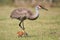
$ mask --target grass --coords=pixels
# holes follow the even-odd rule
[[[13,7],[3,6],[4,7],[0,7],[0,40],[60,40],[60,8],[52,8],[48,10],[50,11],[46,11],[41,9],[40,11],[40,15],[38,19],[34,21],[26,20],[25,20],[24,24],[25,22],[25,26],[26,30],[29,34],[29,36],[27,37],[23,37],[19,38],[17,37],[17,33],[20,29],[21,30],[21,28],[19,28],[18,23],[19,25],[19,21],[15,19],[11,19],[10,16],[12,10],[16,8]],[[34,9],[31,10],[34,11]]]

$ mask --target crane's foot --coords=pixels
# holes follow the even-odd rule
[[[24,30],[22,30],[24,34],[22,35],[27,36],[28,36],[28,33]]]
[[[25,31],[24,36],[28,36],[28,32],[27,34]]]

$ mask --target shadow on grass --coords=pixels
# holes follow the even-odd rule
[[[29,36],[24,36],[16,38],[19,40],[33,40],[34,39],[35,40],[41,37],[38,36],[40,35],[27,35]]]
[[[39,35],[27,35],[29,36],[24,36],[27,37],[39,37]]]
[[[35,37],[39,37],[39,35],[26,35],[28,36],[17,37],[20,38],[26,38],[26,37],[30,38]]]

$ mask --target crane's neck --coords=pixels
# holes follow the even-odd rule
[[[39,9],[36,5],[35,9],[36,13],[35,16],[37,17],[39,14]]]
[[[29,18],[29,19],[34,20],[38,18],[39,16],[39,9],[37,5],[35,8],[36,13],[34,14],[30,17]]]

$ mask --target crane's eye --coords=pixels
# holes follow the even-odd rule
[[[42,7],[38,6],[36,7],[40,9]]]

